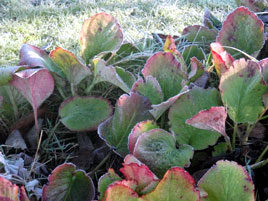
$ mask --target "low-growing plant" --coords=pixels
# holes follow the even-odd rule
[[[181,36],[175,41],[171,36],[167,36],[162,52],[157,52],[148,58],[138,77],[125,69],[124,58],[120,60],[120,54],[126,56],[139,51],[134,45],[127,43],[123,44],[123,33],[116,19],[107,13],[96,14],[84,22],[80,35],[81,53],[82,59],[60,46],[48,54],[44,49],[27,44],[20,49],[20,61],[18,66],[0,68],[0,84],[19,91],[33,107],[35,126],[38,143],[40,139],[39,134],[37,108],[54,93],[59,94],[61,103],[57,105],[60,122],[70,130],[76,132],[97,131],[100,138],[104,140],[108,147],[121,157],[126,157],[120,171],[126,179],[121,178],[111,168],[99,181],[100,200],[155,200],[205,200],[216,201],[237,200],[254,201],[254,186],[251,178],[244,168],[236,163],[222,160],[217,162],[199,181],[196,188],[194,180],[184,169],[190,167],[198,153],[210,152],[211,145],[215,150],[212,155],[229,153],[234,154],[237,148],[243,148],[247,143],[251,132],[260,120],[267,118],[265,114],[268,108],[267,97],[268,59],[264,58],[260,62],[256,59],[265,42],[264,25],[257,15],[245,7],[239,7],[227,16],[223,24],[206,9],[204,17],[204,26],[195,25],[185,28]],[[93,200],[95,195],[94,186],[90,178],[84,171],[78,170],[70,162],[57,167],[49,178],[49,184],[43,188],[42,200]],[[108,82],[121,89],[122,94],[116,102],[114,112],[109,99],[94,95],[93,89],[101,82]],[[1,177],[0,185],[5,189],[0,194],[6,200],[17,200],[20,193],[20,200],[28,200],[23,187],[19,188]],[[12,99],[13,116],[18,119],[18,108],[11,93],[7,96],[1,92],[0,106]],[[268,163],[268,159],[262,160],[267,150],[265,148],[256,161],[246,164],[249,169],[263,166]],[[110,156],[110,152],[89,175],[93,175],[97,170]],[[122,62],[123,66],[116,66]]]

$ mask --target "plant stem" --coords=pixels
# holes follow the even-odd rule
[[[268,144],[266,147],[258,158],[255,163],[257,163],[261,161],[263,157],[266,153],[268,150]]]
[[[255,124],[250,125],[252,124],[248,124],[247,128],[246,133],[243,137],[241,141],[241,145],[244,145],[246,143],[251,132],[255,126]]]
[[[233,149],[233,148],[229,137],[227,137],[229,136],[225,137],[225,141],[226,141],[229,148],[232,153]]]
[[[264,166],[268,163],[268,159],[262,161],[261,162],[255,163],[252,165],[250,165],[251,170],[252,169],[256,169]]]
[[[64,93],[61,87],[57,87],[58,90],[63,99],[66,99],[67,98]]]
[[[11,102],[14,114],[16,121],[19,117],[18,107],[17,104],[15,102],[14,95],[12,91],[12,88],[10,87],[5,87],[5,89],[9,97],[10,101]]]
[[[232,139],[232,148],[235,149],[236,137],[237,133],[238,125],[236,122],[234,125]]]
[[[94,86],[95,86],[96,82],[96,78],[94,77],[91,83],[86,89],[85,92],[86,90],[86,94],[89,94]]]
[[[76,94],[75,86],[72,82],[70,85],[71,85],[71,90],[72,96],[75,96]]]
[[[92,177],[95,172],[100,168],[102,167],[105,162],[109,159],[112,153],[112,151],[110,151],[102,161],[90,172],[87,174]]]
[[[35,130],[37,138],[37,145],[39,141],[39,130],[38,119],[37,108],[34,108],[33,110],[34,114],[35,128]]]

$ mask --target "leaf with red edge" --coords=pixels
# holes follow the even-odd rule
[[[127,186],[121,183],[114,183],[109,186],[105,193],[105,195],[102,201],[143,201],[143,199],[140,199],[138,195],[134,190]]]
[[[26,65],[30,67],[40,67],[47,68],[49,71],[54,72],[61,76],[62,77],[64,77],[64,75],[60,68],[53,62],[46,51],[41,49],[41,48],[28,44],[24,44],[21,49],[20,52],[20,60],[19,65]]]
[[[98,182],[98,192],[100,193],[99,200],[102,200],[104,196],[104,194],[109,185],[116,181],[122,180],[122,178],[117,175],[114,171],[113,169],[109,168],[107,173],[101,176]]]
[[[266,93],[267,89],[266,83],[264,82],[263,77],[260,71],[260,68],[258,63],[250,60],[246,61],[245,59],[234,60],[233,66],[226,72],[221,76],[219,88],[221,93],[222,100],[227,109],[228,114],[233,121],[237,123],[255,123],[258,119],[259,116],[265,109],[262,102],[262,96]]]
[[[166,172],[163,178],[160,182],[155,189],[155,190],[150,193],[143,196],[142,198],[146,200],[147,201],[200,201],[200,195],[199,191],[195,189],[195,183],[193,178],[182,168],[177,167],[173,167]]]
[[[137,182],[137,187],[135,191],[139,194],[145,194],[149,192],[154,189],[154,187],[158,184],[159,180],[154,174],[155,173],[151,172],[149,168],[145,165],[141,163],[140,164],[136,163],[126,163],[126,160],[129,160],[127,159],[125,159],[125,163],[123,163],[123,168],[120,169],[120,172],[124,175],[125,179],[129,180],[133,180]],[[125,157],[128,158],[129,154]],[[149,186],[150,188],[147,187]]]
[[[206,27],[198,25],[192,25],[194,26],[189,26],[185,28],[184,29],[182,33],[182,37],[183,36],[190,42],[200,43],[205,44],[210,44],[210,43],[215,41],[216,40],[217,32],[218,34],[217,30],[211,29],[209,29]]]
[[[24,187],[19,188],[16,184],[13,184],[8,180],[2,177],[0,177],[0,200],[3,201],[29,201],[29,199],[26,194]]]
[[[249,8],[254,12],[260,12],[264,11],[267,7],[268,5],[267,0],[236,0],[237,5],[240,6],[245,6]]]
[[[217,73],[219,77],[229,69],[233,64],[234,59],[233,58],[230,54],[226,52],[220,43],[212,43],[210,46],[212,55],[213,57],[215,68]]]
[[[197,128],[208,130],[215,131],[221,134],[225,137],[228,138],[228,137],[225,131],[225,122],[227,117],[227,113],[224,107],[211,107],[210,109],[201,111],[190,119],[186,120],[186,123],[193,126]]]
[[[140,93],[142,95],[146,97],[150,100],[152,104],[159,104],[164,100],[163,93],[161,87],[158,82],[157,79],[150,75],[145,77],[145,81],[141,78],[134,83],[132,87],[131,91]]]
[[[145,120],[147,121],[143,121],[136,124],[131,131],[131,132],[128,137],[128,148],[130,153],[133,153],[136,142],[139,136],[145,132],[146,132],[155,128],[159,128],[155,122],[151,120]]]
[[[142,134],[138,139],[135,145],[134,151],[133,155],[139,160],[148,166],[157,176],[162,177],[168,169],[174,166],[187,167],[190,165],[190,160],[193,156],[193,148],[189,145],[180,145],[179,148],[176,145],[176,141],[174,136],[162,129],[157,128],[148,131]]]
[[[70,163],[66,163],[61,165],[54,169],[52,173],[48,179],[49,183],[43,187],[43,191],[42,196],[43,201],[60,201],[64,200],[83,201],[92,201],[95,195],[95,191],[93,183],[90,177],[89,178],[83,170],[76,170],[76,166]]]
[[[142,73],[145,78],[150,75],[156,78],[160,85],[163,93],[164,95],[164,100],[168,100],[169,98],[174,96],[178,94],[182,88],[182,84],[181,84],[184,78],[186,77],[184,73],[181,68],[181,64],[175,58],[172,53],[167,52],[165,53],[160,52],[156,53],[148,59],[142,71]]]
[[[112,107],[109,101],[103,98],[93,97],[86,97],[74,96],[76,97],[71,97],[67,99],[60,105],[59,112],[59,116],[61,117],[61,121],[65,126],[71,130],[76,131],[89,131],[96,130],[99,124],[101,123],[111,116],[113,111]]]
[[[106,53],[111,52],[115,53],[119,49],[122,44],[123,40],[123,34],[120,26],[115,18],[109,14],[102,12],[104,13],[99,13],[95,15],[84,21],[80,35],[80,39],[82,55],[87,65],[89,64],[91,59],[95,56],[101,53],[103,54]]]
[[[83,79],[91,74],[90,70],[78,60],[76,56],[72,53],[60,47],[58,47],[50,53],[50,57],[57,65],[62,71],[65,75],[68,81],[73,84],[76,85],[78,85]]]
[[[264,25],[262,21],[253,12],[249,11],[249,9],[245,7],[239,7],[230,14],[227,17],[223,24],[222,28],[217,37],[216,41],[220,43],[224,46],[230,46],[238,49],[247,53],[251,55],[258,52],[263,46],[265,40],[264,31]],[[226,50],[236,58],[245,57],[242,53],[232,49]]]
[[[153,119],[153,118],[149,111],[151,107],[150,101],[147,98],[136,93],[130,93],[130,95],[124,94],[118,99],[116,106],[114,115],[110,118],[101,124],[98,128],[98,133],[101,138],[104,139],[108,146],[112,147],[117,154],[124,156],[129,153],[128,148],[128,137],[130,133],[132,128],[139,122],[146,120]]]
[[[252,180],[249,175],[247,171],[240,165],[235,162],[225,161],[218,161],[215,166],[214,166],[202,177],[198,183],[199,188],[206,192],[206,196],[202,197],[202,201],[236,201],[240,200],[247,201],[254,201],[254,186]]]
[[[21,92],[22,94],[29,102],[32,105],[34,113],[36,126],[36,130],[38,130],[37,125],[37,110],[40,105],[53,93],[54,87],[54,80],[52,76],[48,70],[44,68],[40,68],[42,69],[29,69],[17,72],[13,74],[13,79],[11,82],[12,86],[14,86],[17,90]]]
[[[166,52],[175,53],[177,50],[175,42],[172,36],[168,35],[167,37],[163,48],[164,52]]]

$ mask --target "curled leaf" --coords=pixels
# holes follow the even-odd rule
[[[105,13],[99,13],[95,15],[84,21],[80,35],[80,39],[82,55],[87,65],[89,64],[91,59],[95,56],[101,53],[116,52],[120,47],[123,41],[123,34],[120,26],[115,18],[109,14]]]
[[[166,52],[175,53],[177,49],[176,46],[175,42],[172,36],[168,35],[167,37],[163,48],[164,52]]]
[[[135,146],[133,155],[148,166],[155,174],[159,176],[163,176],[166,171],[173,166],[188,167],[190,163],[190,159],[192,158],[193,154],[193,148],[188,145],[181,145],[178,149],[176,146],[176,141],[174,137],[169,133],[162,129],[156,128],[142,134],[138,139]]]
[[[128,138],[128,144],[129,152],[132,154],[134,150],[135,145],[138,138],[143,133],[155,128],[158,128],[157,124],[154,121],[150,120],[145,120],[147,121],[143,121],[136,124],[131,131]]]
[[[128,137],[130,133],[132,128],[139,122],[146,120],[153,119],[149,111],[151,107],[150,101],[146,98],[136,93],[130,93],[130,95],[124,94],[118,99],[115,110],[114,115],[110,118],[101,124],[98,128],[98,133],[101,138],[104,139],[107,144],[108,145],[113,148],[115,152],[122,156],[129,154],[128,147]]]

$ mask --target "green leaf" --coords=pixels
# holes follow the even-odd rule
[[[190,42],[205,44],[210,44],[210,43],[215,41],[218,32],[217,31],[213,29],[209,29],[206,27],[198,25],[192,25],[194,26],[189,26],[185,28],[184,29],[182,33],[182,37],[183,36]]]
[[[222,27],[222,25],[221,21],[216,18],[210,11],[208,8],[205,8],[204,18],[203,22],[204,26],[205,26],[210,29],[218,29]]]
[[[130,95],[124,94],[119,98],[116,105],[115,112],[112,118],[110,118],[101,124],[98,129],[98,133],[101,138],[105,140],[108,145],[113,148],[115,152],[122,156],[129,154],[128,147],[128,137],[130,133],[132,128],[139,122],[146,120],[152,119],[152,116],[149,111],[151,107],[150,101],[147,98],[136,93],[130,93]]]
[[[9,66],[7,67],[0,67],[0,86],[6,85],[9,84],[9,83],[12,79],[12,75],[22,66]]]
[[[186,75],[182,72],[181,65],[172,54],[172,53],[167,52],[165,53],[159,52],[157,53],[156,53],[148,59],[142,71],[142,73],[145,78],[148,76],[152,76],[156,78],[160,85],[163,93],[164,95],[164,100],[168,100],[169,98],[174,96],[178,94],[182,88],[181,84]]]
[[[114,171],[113,169],[109,168],[107,173],[101,176],[98,182],[98,192],[100,193],[99,200],[102,200],[104,196],[104,194],[109,185],[116,181],[119,181],[123,179],[117,175]]]
[[[146,132],[155,128],[159,128],[155,122],[151,120],[145,120],[147,121],[143,121],[136,124],[131,131],[128,138],[128,148],[130,153],[132,154],[134,150],[135,145],[138,138],[140,136],[145,132]]]
[[[141,199],[139,199],[139,197],[137,193],[134,190],[127,186],[123,184],[119,183],[114,183],[109,186],[105,193],[105,196],[103,200],[101,201],[144,201]]]
[[[183,51],[182,54],[183,57],[188,67],[191,62],[191,58],[195,57],[199,60],[201,61],[205,59],[205,54],[202,48],[199,47],[195,45],[188,45],[190,46],[185,46]]]
[[[89,178],[83,170],[76,170],[75,165],[70,163],[66,163],[61,165],[54,169],[52,173],[48,179],[49,183],[43,187],[42,200],[45,201],[82,201],[80,200],[88,201],[93,199],[95,195],[95,191],[93,183],[90,177]]]
[[[163,178],[157,186],[154,191],[142,197],[144,200],[149,201],[198,201],[200,200],[200,196],[199,191],[195,189],[195,183],[193,178],[182,168],[177,167],[173,167],[167,171]]]
[[[129,93],[131,88],[133,84],[136,80],[133,74],[123,69],[124,68],[110,66],[106,66],[106,62],[103,60],[99,59],[95,59],[93,60],[94,66],[94,75],[96,79],[96,83],[107,81],[105,82],[109,82],[122,89],[124,92]]]
[[[252,180],[244,168],[235,162],[223,161],[218,161],[215,166],[214,166],[202,177],[198,183],[199,188],[205,191],[207,195],[200,200],[204,201],[237,201],[241,200],[246,201],[254,201],[254,186]]]
[[[78,60],[76,56],[70,52],[62,48],[58,47],[50,53],[50,57],[57,65],[62,71],[65,75],[69,82],[75,85],[78,85],[83,79],[91,74],[90,70]]]
[[[159,104],[164,100],[163,93],[161,89],[161,87],[156,79],[150,75],[145,77],[145,81],[141,78],[134,83],[132,87],[131,91],[140,93],[142,95],[146,97],[150,100],[152,104]]]
[[[109,102],[108,100],[102,98],[92,97],[84,97],[74,96],[76,97],[71,97],[67,99],[60,105],[59,114],[61,118],[61,122],[68,128],[71,130],[76,131],[87,131],[96,130],[99,124],[108,118],[112,113],[112,107]]]
[[[82,29],[80,33],[80,40],[81,46],[82,56],[86,63],[88,65],[93,57],[101,53],[104,54],[108,52],[116,52],[120,47],[123,41],[123,34],[121,28],[116,19],[112,16],[106,13],[99,13],[86,20],[83,24]]]
[[[211,88],[207,89],[203,89],[198,87],[195,87],[188,92],[179,97],[175,103],[171,107],[169,113],[169,124],[171,125],[171,129],[174,133],[177,141],[180,144],[188,144],[192,146],[197,150],[205,149],[210,145],[214,145],[217,141],[220,135],[216,132],[199,129],[186,124],[185,121],[198,113],[202,110],[208,109],[214,106],[220,106],[221,102],[219,92],[215,89]]]
[[[221,30],[218,35],[216,41],[220,43],[224,46],[230,46],[238,49],[247,53],[251,55],[258,52],[263,46],[265,38],[264,33],[264,27],[263,23],[257,16],[257,15],[250,11],[245,7],[240,7],[227,16],[226,20],[225,20]],[[235,50],[229,49],[226,50],[236,58],[244,57],[243,54]]]
[[[228,146],[227,143],[223,142],[221,143],[220,143],[216,145],[213,147],[214,149],[213,153],[212,151],[212,156],[214,157],[226,154],[227,150],[228,150]]]
[[[205,70],[204,66],[203,65],[196,57],[192,57],[191,60],[191,70],[188,76],[189,81],[194,82],[204,74]]]
[[[142,134],[138,139],[135,145],[134,152],[134,156],[142,162],[146,164],[154,173],[160,177],[162,177],[166,171],[170,168],[174,166],[186,167],[190,165],[190,160],[193,156],[193,148],[188,145],[181,145],[178,149],[176,146],[176,141],[174,137],[169,133],[162,129],[156,128]]]
[[[232,67],[229,68],[221,77],[219,88],[222,96],[222,100],[224,104],[227,109],[228,114],[233,121],[237,123],[255,123],[257,120],[260,114],[264,111],[264,107],[262,101],[262,97],[267,90],[267,88],[262,76],[258,63],[251,61],[246,61],[244,58],[239,60],[235,60]]]
[[[237,5],[240,6],[245,6],[249,8],[254,12],[261,12],[263,11],[267,8],[268,4],[267,0],[236,0]]]

